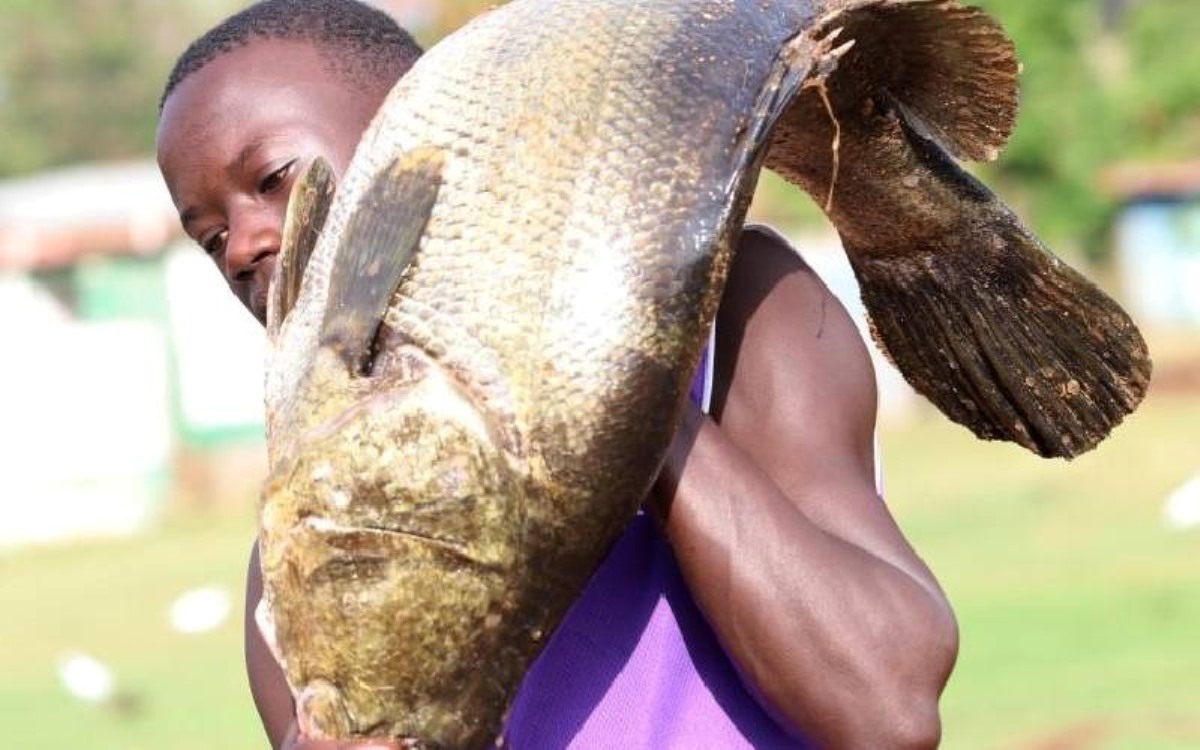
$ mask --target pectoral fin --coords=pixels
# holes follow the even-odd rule
[[[335,186],[332,168],[324,159],[317,157],[294,185],[290,196],[282,236],[280,255],[273,273],[268,301],[267,324],[268,337],[274,338],[297,300],[305,270],[325,222],[333,198]]]
[[[425,148],[404,153],[375,177],[348,222],[338,247],[330,282],[328,302],[320,335],[320,345],[333,349],[353,374],[368,372],[373,356],[372,347],[380,325],[404,272],[412,260],[436,200],[441,183],[442,158],[440,150]]]

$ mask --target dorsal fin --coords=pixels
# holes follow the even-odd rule
[[[374,178],[348,222],[339,243],[330,281],[328,302],[320,334],[319,345],[331,348],[354,374],[368,372],[373,357],[372,346],[383,318],[404,272],[413,258],[439,192],[443,160],[441,152],[434,148],[421,148],[402,154]]]
[[[327,217],[332,202],[335,186],[332,168],[323,158],[317,157],[294,184],[289,200],[282,236],[280,255],[273,273],[268,301],[267,324],[268,335],[273,338],[277,335],[284,321],[297,302],[304,273]]]

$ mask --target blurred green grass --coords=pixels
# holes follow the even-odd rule
[[[1037,461],[1006,445],[976,443],[960,429],[931,414],[919,424],[885,434],[884,450],[888,502],[916,547],[944,585],[959,617],[962,641],[959,662],[943,701],[946,748],[1200,748],[1200,565],[1200,530],[1169,531],[1162,522],[1161,505],[1170,491],[1200,470],[1200,397],[1152,392],[1145,405],[1099,449],[1070,463]]]
[[[1161,520],[1162,499],[1200,468],[1200,395],[1152,394],[1143,409],[1098,450],[1069,464],[1042,462],[1004,444],[983,444],[931,412],[883,433],[888,502],[915,545],[939,576],[956,607],[962,632],[961,659],[943,701],[946,748],[1025,748],[1041,750],[1200,748],[1200,531],[1168,532]],[[176,635],[167,625],[167,608],[177,595],[194,586],[220,584],[239,596],[253,520],[250,509],[170,517],[156,533],[129,540],[32,551],[0,557],[0,735],[4,747],[180,750],[265,747],[242,676],[239,612],[217,631],[197,636]],[[114,668],[121,686],[138,700],[136,712],[125,715],[76,702],[59,687],[54,668],[62,652],[85,650]]]
[[[242,672],[240,598],[254,519],[249,510],[244,515],[226,514],[169,519],[165,527],[151,534],[121,542],[96,542],[0,557],[0,597],[5,615],[0,620],[0,746],[35,750],[64,748],[186,750],[265,747]],[[60,687],[56,671],[59,658],[67,651],[83,651],[114,669],[119,687],[135,701],[131,714],[79,703]],[[235,597],[235,613],[221,628],[202,635],[181,635],[169,627],[168,610],[174,599],[188,589],[208,585],[226,586]]]

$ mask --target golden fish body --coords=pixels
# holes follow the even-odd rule
[[[990,231],[1027,250],[1027,232],[982,187],[968,196],[954,165],[927,157],[939,140],[963,156],[994,155],[1012,126],[1016,68],[1008,42],[988,18],[950,2],[882,0],[819,3],[777,0],[517,0],[479,18],[431,50],[394,89],[366,133],[332,200],[329,171],[317,165],[295,191],[270,308],[267,398],[271,468],[260,521],[264,584],[278,650],[306,730],[325,737],[390,736],[429,746],[482,747],[495,738],[523,674],[649,488],[677,423],[683,396],[713,317],[760,166],[764,161],[820,199],[876,286],[892,272],[880,258],[896,257],[899,268],[968,225],[975,240]],[[936,379],[974,354],[953,351],[915,320],[888,339],[888,295],[908,293],[885,286],[870,308],[890,352],[941,351],[951,362],[909,368],[954,396],[937,403],[982,434],[1010,418],[998,406],[961,407],[995,417],[983,427],[953,412],[963,371]],[[952,253],[950,294],[970,296],[967,253]],[[961,103],[941,95],[956,79],[998,90]],[[1080,357],[1053,367],[1093,369],[1087,341]],[[1139,374],[1096,375],[1135,386]]]

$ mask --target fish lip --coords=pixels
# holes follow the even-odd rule
[[[335,543],[339,540],[367,541],[372,546],[361,550],[366,557],[374,557],[376,552],[391,553],[397,542],[406,543],[415,542],[425,547],[431,547],[462,563],[478,568],[498,571],[503,567],[479,559],[470,552],[466,545],[455,541],[413,531],[369,524],[343,525],[325,516],[305,516],[299,524],[316,533],[333,547],[348,551],[353,557],[358,550],[347,550]]]

